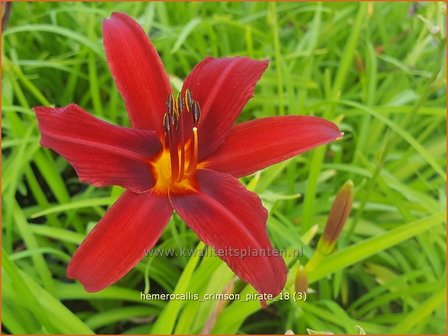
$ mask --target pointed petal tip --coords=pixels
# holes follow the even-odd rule
[[[71,260],[68,265],[66,270],[66,274],[67,278],[71,279],[75,279],[75,277],[72,267],[72,265]]]
[[[42,106],[34,106],[33,108],[32,106],[32,111],[37,114],[40,113],[45,112],[45,110],[50,109],[52,109],[52,107]]]
[[[271,59],[270,58],[266,58],[260,61],[265,62],[269,65],[271,61]]]
[[[87,293],[94,293],[102,290],[108,287],[110,285],[106,283],[92,283],[90,284],[86,282],[83,282],[83,277],[79,274],[78,273],[73,263],[72,264],[73,259],[72,257],[72,259],[69,263],[66,270],[66,275],[68,279],[75,280],[75,282],[79,282]]]
[[[86,292],[91,293],[95,293],[100,291],[108,287],[109,286],[100,286],[102,287],[94,286],[90,286],[81,282],[81,280],[74,277],[68,277],[71,279],[75,280],[80,283]]]
[[[103,19],[103,25],[105,22],[109,22],[115,19],[121,20],[125,20],[134,22],[135,20],[130,16],[126,13],[122,12],[112,12],[110,16],[110,17],[107,18],[107,17]]]
[[[69,111],[73,109],[77,109],[81,110],[82,108],[78,105],[74,103],[70,103],[70,104],[61,107],[49,106],[36,106],[32,107],[32,110],[36,113],[42,113],[46,112],[51,113],[63,113]]]
[[[264,65],[264,69],[265,69],[269,66],[270,62],[270,59],[262,59],[264,60],[260,60],[258,61]]]
[[[104,30],[108,28],[107,25],[112,22],[113,19],[116,18],[117,18],[117,14],[119,14],[119,12],[112,12],[110,16],[111,17],[107,17],[103,18],[102,22],[102,26],[103,32],[104,34]]]
[[[124,17],[129,17],[130,19],[130,16],[125,13],[121,12],[118,12],[114,11],[114,13],[113,11],[108,19],[107,17],[103,19],[103,22],[106,21],[110,20],[114,18],[121,17],[119,16]]]
[[[313,116],[303,116],[299,115],[299,117],[304,117],[315,121],[316,125],[320,124],[326,126],[330,132],[334,132],[333,135],[336,139],[342,138],[344,136],[344,132],[341,131],[339,127],[336,123],[321,117]]]
[[[76,271],[80,268],[76,269],[73,262],[74,259],[72,258],[69,263],[66,270],[66,275],[68,279],[75,280],[75,282],[79,282],[82,286],[86,292],[92,293],[97,292],[103,289],[108,286],[99,286],[86,283],[85,284],[82,280],[83,277]]]
[[[108,284],[100,284],[102,285],[94,284],[90,284],[84,283],[79,279],[75,279],[78,280],[80,284],[81,284],[85,291],[89,293],[93,293],[101,291],[101,290],[105,289],[111,285],[112,285],[112,283]]]
[[[89,293],[94,293],[102,290],[106,287],[96,288],[98,287],[93,287],[85,286],[85,285],[81,283],[84,288],[85,291]]]
[[[80,280],[76,273],[76,270],[73,265],[73,258],[72,258],[69,263],[66,270],[66,275],[68,279],[80,281]]]

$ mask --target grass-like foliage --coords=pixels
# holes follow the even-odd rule
[[[445,193],[446,122],[445,3],[140,3],[23,3],[14,3],[2,35],[2,182],[3,206],[2,253],[2,332],[26,334],[41,333],[75,334],[96,333],[273,333],[326,331],[336,333],[416,333],[445,334],[446,268]],[[276,248],[303,250],[298,257],[286,257],[290,275],[282,297],[262,310],[258,300],[244,301],[244,295],[255,291],[237,278],[219,258],[212,256],[149,256],[114,286],[94,294],[86,293],[80,284],[66,279],[65,268],[78,244],[123,190],[117,187],[99,189],[80,183],[71,167],[54,152],[40,147],[36,118],[30,107],[41,105],[63,106],[75,102],[98,117],[127,127],[129,123],[124,106],[107,67],[101,39],[101,21],[115,11],[124,11],[138,20],[151,37],[177,90],[192,67],[206,56],[245,56],[272,61],[239,119],[244,120],[273,115],[303,114],[324,117],[338,124],[345,134],[343,139],[267,169],[243,180],[249,189],[258,192],[269,211],[268,232]],[[309,292],[305,302],[284,299],[293,292],[297,265],[305,265],[314,252],[335,195],[348,179],[355,185],[354,207],[333,253],[323,259],[308,273]],[[178,217],[173,217],[155,249],[205,247]],[[189,293],[241,293],[243,300],[225,301],[141,300],[141,293]]]

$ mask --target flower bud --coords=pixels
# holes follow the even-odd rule
[[[306,293],[308,288],[308,279],[306,271],[305,271],[303,266],[299,266],[299,267],[296,274],[295,285],[295,291],[298,292]]]
[[[332,251],[341,232],[351,211],[353,196],[353,184],[350,180],[345,183],[336,196],[329,214],[325,228],[320,240],[319,239],[318,247],[325,256]]]

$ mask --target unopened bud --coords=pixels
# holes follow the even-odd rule
[[[299,267],[296,274],[295,285],[295,291],[298,292],[306,293],[308,288],[308,278],[303,266],[299,266]]]
[[[353,184],[350,180],[345,183],[336,196],[329,214],[327,222],[322,236],[319,241],[318,246],[324,254],[328,254],[332,251],[337,240],[342,230],[351,211],[353,196]]]

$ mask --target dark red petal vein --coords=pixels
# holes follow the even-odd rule
[[[135,194],[130,191],[126,191],[99,222],[83,242],[75,253],[67,269],[67,277],[79,280],[84,286],[87,291],[92,292],[98,291],[116,282],[132,269],[145,256],[145,250],[152,248],[159,238],[172,213],[172,208],[167,196],[161,197],[154,193]]]
[[[253,96],[254,86],[268,65],[268,61],[258,61],[243,57],[221,58],[212,58],[208,57],[195,67],[185,81],[183,87],[184,93],[187,88],[191,90],[193,99],[199,102],[201,109],[201,120],[199,124],[199,159],[202,160],[215,150],[222,142],[231,126],[234,122],[249,99]]]
[[[202,163],[203,167],[231,174],[236,177],[240,177],[248,175],[271,165],[287,159],[318,146],[332,141],[343,136],[336,125],[324,119],[310,116],[286,116],[282,117],[267,117],[239,124],[233,127],[229,132],[223,144]]]
[[[156,130],[159,135],[163,135],[162,119],[165,112],[165,105],[168,95],[171,91],[169,80],[159,56],[143,30],[132,18],[122,13],[113,13],[110,19],[103,20],[103,40],[109,66],[119,90],[125,102],[127,111],[130,117],[133,127]]]
[[[52,149],[65,158],[75,169],[81,181],[89,183],[99,187],[111,185],[118,185],[136,192],[143,192],[151,189],[155,182],[148,162],[162,150],[158,135],[153,131],[141,130],[122,127],[113,125],[92,116],[77,105],[72,104],[62,108],[35,107],[39,127],[41,134],[41,145]]]
[[[198,192],[180,195],[170,195],[171,202],[179,215],[206,244],[218,250],[224,251],[224,256],[220,256],[239,277],[248,282],[260,293],[276,295],[282,290],[286,280],[286,267],[282,258],[278,256],[272,256],[273,248],[266,233],[266,226],[267,212],[264,208],[258,196],[254,193],[247,191],[237,179],[229,175],[209,170],[198,170],[196,176],[198,187]],[[248,253],[246,257],[241,257],[241,253]],[[240,252],[240,256],[235,256],[236,251]],[[266,256],[260,256],[263,252]]]

